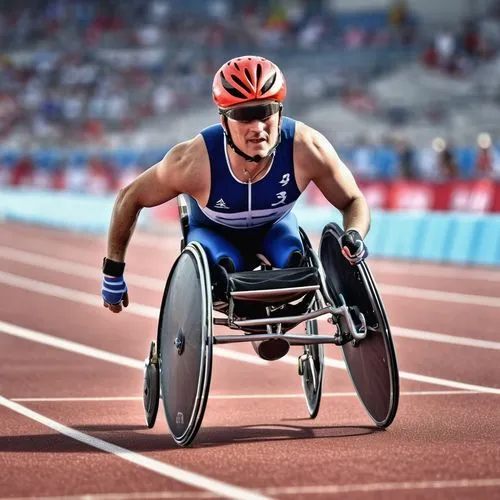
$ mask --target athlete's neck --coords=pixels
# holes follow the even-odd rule
[[[272,162],[274,157],[274,153],[258,162],[249,162],[236,153],[227,145],[227,157],[229,161],[229,166],[237,179],[243,182],[251,183],[261,179],[266,173]]]

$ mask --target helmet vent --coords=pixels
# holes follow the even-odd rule
[[[256,73],[257,78],[257,82],[259,82],[262,74],[262,66],[261,64],[257,64]]]
[[[250,73],[248,69],[246,67],[244,71],[247,78],[249,82],[252,82],[252,78]]]
[[[221,71],[220,75],[222,84],[225,90],[234,97],[242,99],[246,98],[245,97],[245,95],[234,87],[233,85],[228,82],[224,76],[224,75]]]
[[[264,94],[268,92],[274,84],[276,80],[277,75],[275,71],[274,73],[266,82],[261,89],[261,93]]]
[[[234,65],[237,70],[240,71],[240,69],[237,63],[235,62],[234,61]]]
[[[242,87],[246,92],[251,93],[251,88],[250,90],[246,84],[238,77],[235,75],[231,75],[232,80]],[[247,70],[244,71],[247,72]]]

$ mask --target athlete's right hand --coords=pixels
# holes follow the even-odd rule
[[[127,286],[123,276],[114,277],[105,275],[104,274],[102,284],[101,293],[103,300],[103,305],[111,311],[115,313],[118,313],[122,311],[122,306],[127,307],[129,303]]]

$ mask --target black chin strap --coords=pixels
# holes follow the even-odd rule
[[[253,162],[257,163],[264,159],[268,158],[274,153],[276,149],[279,145],[281,141],[281,116],[282,112],[280,108],[279,115],[278,136],[277,140],[275,144],[271,149],[266,156],[255,155],[253,156],[248,155],[235,145],[230,133],[228,124],[228,120],[226,116],[223,117],[224,121],[225,127],[223,127],[227,142],[233,151],[242,157],[249,162]]]

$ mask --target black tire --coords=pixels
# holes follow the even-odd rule
[[[304,353],[309,352],[310,356],[305,359],[302,366],[302,384],[306,401],[307,408],[310,416],[313,420],[317,416],[320,406],[322,390],[324,369],[324,348],[323,344],[309,344],[304,346]],[[306,322],[306,334],[311,335],[318,335],[318,331],[317,320],[313,319]]]
[[[160,313],[158,332],[158,338],[160,358],[160,382],[166,419],[173,438],[179,446],[188,446],[195,437],[201,425],[207,403],[210,385],[212,362],[212,332],[213,328],[211,283],[207,260],[203,248],[198,243],[190,243],[184,249],[172,267],[165,290]]]
[[[399,375],[395,350],[392,340],[388,319],[374,280],[365,261],[352,267],[342,254],[339,239],[343,231],[337,224],[329,223],[322,232],[319,253],[321,262],[325,272],[328,291],[338,307],[342,302],[342,297],[348,307],[357,307],[364,315],[367,323],[368,331],[365,339],[345,343],[342,347],[347,369],[359,398],[370,416],[378,427],[387,428],[396,416],[399,398]],[[345,325],[341,320],[339,326],[345,334]]]
[[[145,367],[144,374],[143,397],[143,401],[145,413],[145,418],[148,428],[152,428],[155,423],[159,406],[160,390],[160,383],[159,370],[157,362],[152,362],[152,358],[156,356],[156,347],[154,342],[152,342],[149,355]]]

